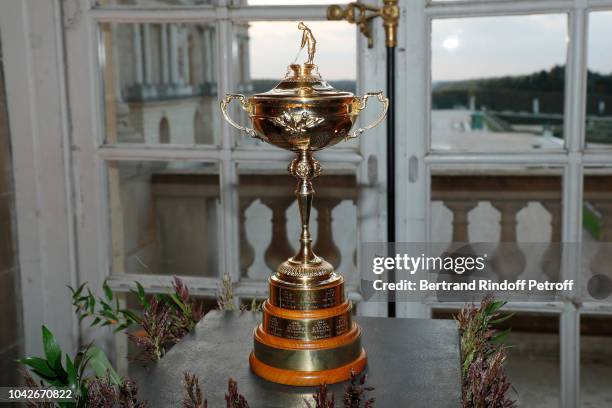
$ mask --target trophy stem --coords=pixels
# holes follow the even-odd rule
[[[301,224],[300,245],[299,252],[291,259],[295,262],[306,264],[319,263],[320,259],[315,255],[312,249],[312,239],[309,225],[313,199],[315,191],[313,187],[312,180],[321,173],[321,166],[319,162],[313,158],[310,150],[305,149],[298,152],[296,157],[290,164],[288,169],[291,174],[298,179],[295,194],[299,206]]]

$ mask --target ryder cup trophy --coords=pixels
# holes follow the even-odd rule
[[[313,252],[309,223],[314,192],[313,179],[321,174],[321,165],[313,156],[314,152],[356,137],[383,121],[388,107],[388,99],[379,92],[358,97],[349,92],[337,91],[322,79],[314,62],[316,41],[307,25],[299,22],[298,29],[303,31],[301,49],[307,46],[308,58],[305,64],[290,64],[286,76],[273,90],[248,97],[241,95],[226,95],[219,105],[225,118],[235,128],[275,146],[294,152],[296,156],[287,169],[297,180],[296,194],[301,222],[300,246],[297,254],[280,264],[269,280],[269,298],[264,302],[262,323],[254,329],[254,348],[250,356],[251,369],[259,376],[276,383],[305,386],[334,383],[348,379],[351,371],[361,372],[366,364],[366,354],[361,345],[361,329],[351,318],[352,303],[345,298],[343,277],[335,272],[333,266]],[[350,132],[360,113],[372,96],[382,103],[382,111],[374,123]],[[228,104],[235,99],[249,116],[252,127],[241,126],[231,119],[228,112]]]

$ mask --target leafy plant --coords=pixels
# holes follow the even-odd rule
[[[74,359],[63,353],[51,331],[43,325],[42,333],[44,357],[27,357],[18,361],[30,368],[30,372],[24,373],[24,378],[26,385],[37,388],[53,386],[70,388],[74,394],[76,402],[43,402],[39,404],[29,403],[28,406],[57,407],[113,407],[118,406],[122,407],[145,408],[144,403],[140,403],[136,398],[137,390],[134,383],[129,380],[121,379],[112,366],[105,353],[98,347],[89,345],[77,353]],[[30,373],[34,374],[39,377],[40,383],[36,382]]]
[[[112,326],[114,332],[124,330],[137,325],[143,330],[127,334],[129,339],[143,351],[141,361],[157,361],[164,355],[166,351],[186,334],[191,331],[204,314],[203,307],[190,297],[189,289],[180,278],[174,276],[173,285],[173,292],[166,294],[147,295],[144,288],[139,282],[135,282],[137,288],[130,291],[136,298],[142,310],[142,315],[127,309],[120,308],[118,299],[105,281],[103,287],[104,297],[95,297],[86,282],[76,289],[69,287],[72,293],[73,304],[80,320],[91,318],[90,326]]]
[[[479,307],[473,305],[464,307],[455,318],[459,325],[461,337],[462,375],[462,399],[464,408],[508,408],[516,406],[515,402],[508,397],[507,393],[511,386],[504,371],[504,365],[506,358],[506,348],[502,342],[509,333],[509,329],[499,332],[493,329],[493,325],[500,323],[510,318],[512,314],[500,317],[498,311],[507,303],[503,301],[497,301],[489,294],[482,301]]]
[[[146,402],[137,400],[138,389],[134,381],[127,379],[122,379],[119,384],[113,384],[109,376],[103,378],[96,377],[89,382],[87,401],[87,407],[108,408],[113,408],[117,407],[124,408],[145,408],[148,406]]]
[[[189,289],[182,281],[182,280],[175,276],[174,278],[173,285],[174,293],[167,295],[171,300],[176,311],[177,322],[179,326],[178,331],[184,332],[183,335],[191,331],[204,315],[203,307],[190,298]]]
[[[236,310],[233,297],[233,288],[231,278],[228,274],[224,274],[220,285],[219,286],[219,294],[217,299],[217,303],[219,310],[232,311]]]
[[[75,308],[75,312],[79,317],[79,322],[88,317],[92,319],[89,327],[98,325],[105,326],[114,326],[114,332],[118,332],[127,328],[131,325],[140,323],[140,316],[129,310],[120,308],[119,304],[119,300],[113,293],[106,281],[103,284],[104,297],[96,298],[88,287],[86,282],[81,285],[76,289],[68,286],[72,294],[72,303]]]
[[[335,395],[331,394],[328,399],[327,385],[324,383],[319,386],[319,387],[316,393],[311,396],[314,400],[315,406],[313,407],[308,400],[304,400],[308,408],[334,408],[335,403],[334,400],[334,396]]]
[[[238,393],[237,382],[230,378],[228,381],[228,393],[225,394],[226,406],[228,408],[249,408],[248,403],[244,396]]]
[[[184,376],[183,385],[187,396],[183,399],[182,404],[183,408],[208,408],[207,400],[203,398],[202,390],[201,390],[198,377],[194,374],[188,372],[184,372]]]
[[[361,408],[363,402],[363,408],[373,408],[375,399],[373,398],[367,398],[368,393],[374,390],[374,387],[366,386],[367,377],[366,373],[360,376],[351,369],[350,379],[350,383],[345,387],[345,391],[343,401],[345,408]]]
[[[143,351],[143,361],[157,361],[161,359],[168,349],[181,338],[176,336],[178,331],[182,331],[182,329],[173,325],[175,320],[172,310],[168,305],[168,303],[158,299],[158,297],[152,297],[149,308],[143,314],[141,325],[143,333],[127,333],[128,339],[131,341]]]

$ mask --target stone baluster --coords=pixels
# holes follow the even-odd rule
[[[287,221],[286,212],[288,208],[292,203],[294,199],[293,197],[275,197],[267,199],[262,199],[262,202],[272,210],[272,238],[268,247],[265,252],[264,257],[267,266],[274,272],[279,265],[294,254],[289,242],[287,234]]]
[[[503,279],[514,280],[523,272],[526,265],[526,260],[525,256],[517,244],[517,239],[516,228],[517,224],[516,215],[525,205],[524,201],[515,200],[497,201],[492,200],[491,203],[500,213],[501,217],[500,222],[501,229],[500,234],[500,243],[496,249],[491,259],[491,263],[496,273]]]
[[[248,268],[255,262],[255,252],[246,235],[246,211],[253,201],[253,197],[248,197],[240,196],[239,201],[239,222],[240,256],[240,263],[241,277],[246,278],[248,275]]]
[[[450,254],[460,248],[463,255],[474,254],[474,251],[467,244],[469,241],[469,234],[468,230],[469,224],[468,217],[469,213],[478,203],[477,201],[467,200],[445,200],[442,204],[446,207],[453,213],[452,226],[452,243],[448,250]]]
[[[342,201],[340,199],[324,197],[317,197],[313,204],[316,209],[318,214],[317,223],[318,228],[316,241],[313,249],[316,254],[320,256],[333,265],[336,270],[337,270],[341,262],[342,257],[339,248],[334,244],[332,221],[333,223],[332,213],[333,209]]]
[[[612,272],[610,266],[612,263],[612,201],[596,201],[591,204],[601,213],[600,236],[599,238],[600,246],[598,251],[592,259],[590,263],[590,268],[593,275],[602,274],[612,278]]]
[[[542,256],[541,265],[543,271],[550,279],[554,281],[558,280],[560,275],[561,259],[562,253],[560,244],[562,231],[561,229],[562,209],[561,202],[557,201],[543,201],[541,203],[551,216],[551,239],[548,247]]]

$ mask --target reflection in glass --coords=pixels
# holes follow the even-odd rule
[[[194,6],[211,6],[218,2],[214,0],[95,0],[96,5],[101,7],[108,6],[119,6],[152,7],[172,7],[183,6],[187,7]],[[233,0],[243,2],[246,0]]]
[[[612,299],[612,274],[609,269],[612,262],[612,168],[586,168],[584,179],[582,248],[582,294],[589,300],[610,303]]]
[[[214,163],[168,162],[119,162],[108,163],[108,181],[111,222],[112,256],[112,273],[132,273],[214,277],[219,277],[219,231],[220,225],[219,176],[218,165]]]
[[[295,1],[287,0],[247,0],[247,4],[252,6],[275,5],[296,5]],[[349,2],[351,0],[340,0],[331,2],[330,0],[300,0],[299,3],[301,5],[328,5],[332,3],[335,4],[344,4]]]
[[[218,144],[218,134],[216,54],[216,38],[214,24],[114,24],[106,23],[100,25],[102,46],[101,66],[104,83],[105,105],[106,143],[187,144]]]
[[[286,74],[288,65],[296,61],[302,64],[306,59],[306,51],[298,52],[302,33],[297,29],[298,21],[262,21],[245,24],[235,23],[234,28],[234,57],[233,68],[236,88],[232,92],[250,95],[256,93],[265,92],[276,86]],[[323,21],[312,21],[307,23],[317,40],[317,50],[315,60],[322,78],[338,89],[355,93],[356,83],[356,33],[354,25]],[[239,144],[259,145],[263,148],[272,148],[256,139],[251,139],[243,134],[237,135]],[[358,147],[358,139],[338,144],[335,148]],[[241,123],[247,123],[246,113],[242,112]],[[273,53],[267,52],[273,48]]]
[[[561,192],[562,182],[559,170],[510,168],[491,174],[480,174],[473,171],[437,169],[432,173],[431,186],[431,242],[468,243],[502,243],[493,254],[488,254],[491,267],[500,280],[532,279],[543,278],[554,281],[559,278],[561,255],[558,244],[561,240],[562,222]],[[531,245],[541,242],[545,245]]]
[[[559,149],[563,147],[564,84],[566,55],[567,15],[542,15],[441,19],[432,21],[431,78],[432,82],[431,109],[431,148],[435,150],[472,151],[510,151],[538,149]]]
[[[585,137],[588,148],[612,148],[612,61],[610,57],[609,48],[610,27],[612,23],[612,12],[594,12],[589,14],[588,55],[587,88]]]
[[[269,167],[242,164],[238,166],[239,182],[239,224],[241,276],[244,279],[264,281],[286,259],[296,254],[300,229],[298,208],[294,195],[295,179],[286,172],[284,165],[280,165],[277,169]],[[358,194],[355,173],[346,171],[326,168],[325,177],[316,178],[314,185],[316,191],[311,218],[311,232],[314,238],[314,251],[333,265],[345,278],[349,283],[356,283],[357,218],[356,203]]]
[[[612,399],[612,389],[609,384],[612,377],[612,317],[599,315],[581,315],[580,326],[580,391],[582,407],[598,407],[609,406]]]

